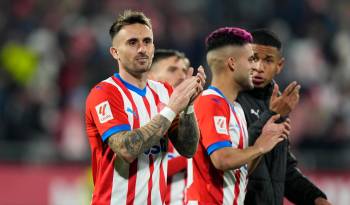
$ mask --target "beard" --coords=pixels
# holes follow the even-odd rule
[[[254,88],[254,85],[252,79],[252,75],[247,76],[249,77],[244,77],[244,78],[242,77],[238,82],[239,86],[240,84],[241,90],[250,90]]]

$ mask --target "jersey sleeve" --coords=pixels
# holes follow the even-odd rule
[[[229,134],[229,125],[230,111],[229,106],[226,101],[222,98],[214,95],[210,95],[206,96],[202,96],[195,102],[194,107],[195,113],[200,131],[201,136],[200,141],[207,151],[208,156],[217,150],[226,147],[232,147],[232,143]]]
[[[88,97],[87,102],[88,109],[103,141],[105,141],[112,135],[119,132],[124,131],[130,131],[131,127],[128,120],[128,116],[125,111],[124,106],[123,98],[118,89],[111,88],[107,85],[98,85],[91,91]]]

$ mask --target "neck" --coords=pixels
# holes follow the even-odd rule
[[[224,77],[217,77],[213,76],[212,82],[211,85],[218,88],[230,102],[234,102],[236,100],[238,93],[240,90],[239,86],[232,81],[232,79],[230,79],[230,80]]]
[[[124,69],[120,69],[119,74],[120,75],[122,79],[138,88],[143,89],[146,87],[147,81],[147,76],[148,76],[147,72],[145,72],[141,74],[137,75],[130,73]]]

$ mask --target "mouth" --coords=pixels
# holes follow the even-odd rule
[[[259,85],[264,83],[264,79],[262,77],[258,76],[253,76],[253,79],[252,77],[254,85]]]
[[[138,57],[137,56],[136,61],[142,64],[147,63],[149,59],[148,57]]]

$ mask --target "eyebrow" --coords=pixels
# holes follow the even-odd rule
[[[264,59],[271,59],[269,58],[273,59],[275,57],[272,55],[266,55]]]

